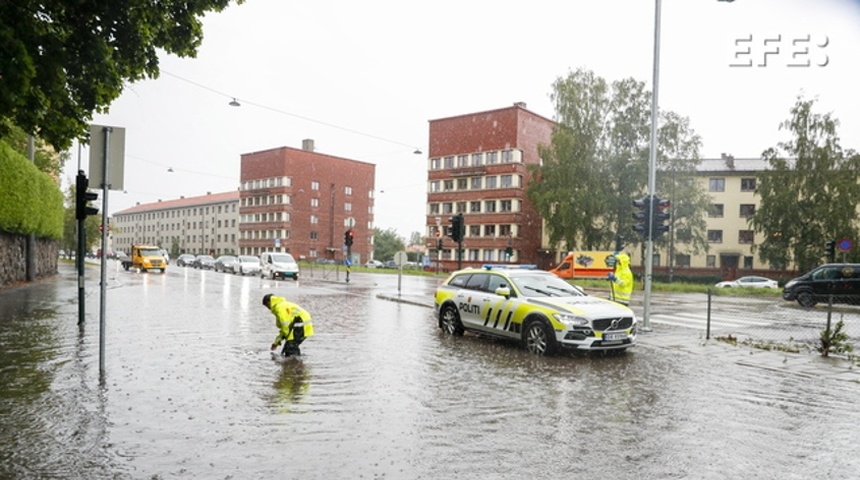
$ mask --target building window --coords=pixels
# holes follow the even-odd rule
[[[468,179],[466,178],[461,178],[457,180],[457,190],[467,190],[468,188]]]
[[[471,159],[472,157],[472,166],[481,166],[483,162],[483,154],[479,153],[473,153]]]
[[[433,170],[439,170],[441,165],[441,162],[439,158],[432,158],[430,161],[430,169]]]
[[[430,214],[438,214],[439,212],[439,204],[437,204],[433,203],[435,204],[430,204]]]
[[[457,158],[457,164],[458,168],[461,168],[468,167],[468,155],[459,155]]]
[[[500,212],[511,212],[512,210],[512,200],[500,200],[499,204],[500,208],[499,207]]]
[[[652,257],[652,266],[660,266],[661,262],[661,256],[658,254],[654,254]]]
[[[494,200],[489,200],[484,202],[484,212],[487,213],[495,213],[496,211],[496,201]]]
[[[311,190],[318,190],[320,189],[320,185],[318,181],[312,181],[311,184]]]
[[[352,195],[353,191],[352,187],[348,186],[346,186],[345,185],[344,190],[345,195],[350,196]]]
[[[430,191],[433,192],[438,192],[440,191],[439,186],[440,186],[440,182],[438,181],[432,181],[430,184]]]
[[[309,238],[312,240],[318,240],[318,232],[315,231],[311,231],[309,235]]]
[[[471,180],[471,189],[474,190],[480,190],[482,187],[482,178],[480,177],[472,177]]]
[[[485,236],[490,237],[495,237],[496,235],[496,226],[494,225],[485,225],[484,230],[484,232]]]
[[[755,191],[756,187],[756,178],[741,178],[741,191],[750,192]]]
[[[481,201],[473,201],[471,202],[470,203],[470,212],[473,213],[480,213],[481,211]]]
[[[479,225],[470,225],[469,228],[469,236],[472,237],[479,237],[480,235],[481,226]]]
[[[467,202],[457,202],[456,204],[456,208],[455,213],[466,213]]]
[[[744,256],[743,261],[743,268],[748,269],[752,269],[753,267],[753,256]]]
[[[722,230],[707,230],[707,241],[710,243],[722,243]]]
[[[709,192],[725,192],[725,178],[710,178],[709,181]]]
[[[739,244],[752,244],[754,239],[754,232],[751,230],[739,230]]]
[[[319,222],[319,218],[315,215],[311,215],[310,218],[310,223],[313,224],[318,224]]]
[[[443,203],[442,206],[442,211],[444,214],[448,214],[452,213],[453,209],[453,204],[451,203]]]
[[[505,150],[501,152],[501,162],[504,163],[509,163],[513,162],[513,151],[511,150]]]
[[[513,186],[513,176],[511,175],[502,175],[500,178],[500,184],[501,188],[509,188]]]
[[[685,267],[690,268],[691,256],[688,254],[677,254],[675,258],[675,266],[680,267]]]
[[[319,207],[319,199],[317,198],[311,198],[310,201],[310,206],[313,207]]]
[[[513,226],[505,224],[507,225],[500,225],[499,228],[499,236],[504,237],[511,237],[512,233],[512,227]]]
[[[498,152],[492,151],[494,152],[487,152],[486,155],[486,162],[488,165],[497,164]]]
[[[498,177],[494,176],[488,176],[490,177],[486,177],[486,179],[485,183],[486,189],[493,189],[497,188],[497,181]]]
[[[454,187],[454,183],[453,180],[444,180],[443,183],[443,190],[446,191],[452,191]]]
[[[710,218],[722,218],[724,215],[724,204],[710,204],[710,208],[708,213]]]
[[[744,218],[751,217],[755,214],[755,204],[740,204],[740,217]]]
[[[716,266],[716,256],[714,255],[707,255],[706,258],[706,267],[711,268],[715,268]]]
[[[351,212],[352,208],[352,203],[348,202],[347,201],[344,205],[344,211],[349,212]]]
[[[454,167],[454,158],[453,156],[449,156],[444,158],[444,168],[449,169],[455,168]]]

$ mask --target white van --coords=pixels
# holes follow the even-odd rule
[[[299,277],[299,267],[293,256],[289,253],[273,252],[265,252],[260,255],[261,267],[261,277],[268,277],[272,279],[290,277],[297,281]]]

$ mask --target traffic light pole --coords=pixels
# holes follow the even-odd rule
[[[102,191],[102,224],[103,226],[101,234],[100,283],[100,323],[99,364],[100,378],[104,379],[105,371],[105,353],[106,311],[106,289],[107,279],[106,270],[107,266],[106,264],[108,224],[108,193],[109,187],[108,182],[110,177],[109,173],[110,137],[112,131],[112,127],[104,127],[105,136],[103,164]]]
[[[655,195],[656,185],[657,126],[658,118],[659,63],[660,43],[660,32],[661,0],[655,0],[654,54],[653,59],[653,71],[651,117],[649,163],[648,176],[648,191],[649,197]],[[650,318],[650,308],[653,268],[653,233],[646,237],[644,306],[643,315],[643,326],[642,331],[647,332],[651,331]],[[647,220],[648,225],[653,225],[654,212],[652,207]]]

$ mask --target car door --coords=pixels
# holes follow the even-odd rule
[[[468,274],[462,278],[457,278],[457,282],[460,286],[455,296],[455,300],[460,316],[460,320],[465,328],[473,330],[481,330],[485,329],[481,325],[481,313],[485,300],[483,288],[487,281],[487,275],[483,273]]]
[[[485,309],[482,313],[483,324],[486,331],[505,336],[514,337],[519,336],[512,324],[514,308],[517,302],[508,279],[502,275],[491,273],[488,276],[488,280],[485,290]],[[496,290],[501,287],[508,288],[512,296],[508,297],[496,294]]]

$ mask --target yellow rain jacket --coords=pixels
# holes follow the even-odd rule
[[[629,305],[630,300],[634,285],[634,280],[632,271],[630,268],[630,257],[625,253],[620,253],[616,255],[615,276],[613,290],[613,296],[612,300],[625,305]]]
[[[272,296],[269,300],[269,309],[275,316],[275,322],[276,326],[279,330],[279,334],[273,342],[273,346],[280,344],[282,340],[292,341],[293,340],[302,340],[313,335],[314,331],[310,313],[298,305],[288,301],[282,297]]]

